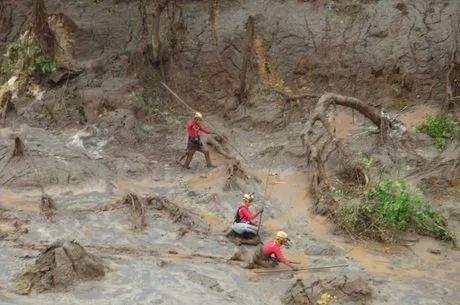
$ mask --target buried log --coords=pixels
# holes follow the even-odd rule
[[[13,283],[14,292],[18,294],[29,294],[33,291],[39,293],[46,291],[59,291],[67,289],[78,281],[84,281],[100,279],[105,275],[103,264],[97,258],[86,252],[84,248],[78,243],[74,241],[66,242],[59,241],[53,244],[43,251],[32,266],[28,266],[19,274],[14,278]]]

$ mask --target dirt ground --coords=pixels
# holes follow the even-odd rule
[[[415,126],[428,114],[439,112],[446,98],[446,72],[453,66],[452,74],[460,73],[452,56],[460,38],[458,1],[351,1],[347,4],[331,1],[178,1],[162,13],[162,41],[168,55],[161,63],[150,63],[139,49],[141,22],[138,0],[45,1],[48,14],[64,14],[74,22],[76,27],[54,26],[65,29],[75,42],[71,50],[63,50],[62,70],[78,71],[78,76],[56,85],[48,80],[27,89],[36,93],[13,95],[14,110],[1,121],[0,148],[0,304],[247,304],[315,304],[329,294],[334,298],[323,304],[457,304],[460,297],[460,252],[449,243],[415,235],[404,237],[404,243],[390,244],[354,240],[335,229],[328,219],[313,212],[309,175],[301,135],[317,100],[325,91],[357,97],[369,105],[383,108],[406,126],[411,136],[401,147],[381,146],[375,125],[357,112],[337,105],[328,118],[337,136],[351,151],[368,153],[392,175],[401,163],[409,165],[408,179],[447,215],[450,229],[460,238],[460,178],[452,184],[443,183],[442,176],[459,157],[460,144],[457,138],[442,152],[437,151],[429,137],[416,131]],[[256,192],[254,210],[264,206],[261,236],[266,241],[282,228],[294,242],[285,256],[301,262],[302,268],[346,264],[347,268],[261,274],[228,260],[235,251],[235,245],[224,237],[244,192]],[[216,169],[206,169],[204,157],[197,152],[188,171],[175,162],[183,155],[186,142],[184,124],[192,113],[160,85],[163,80],[192,107],[203,113],[206,125],[227,139],[220,144],[212,135],[203,138],[219,146],[209,147]],[[0,6],[0,53],[19,36],[35,1],[1,1]],[[249,15],[254,17],[253,47],[247,75],[247,97],[238,107],[238,96]],[[30,268],[41,271],[40,276],[31,278],[19,293],[14,280]],[[94,277],[79,269],[69,247],[82,253]],[[16,157],[14,144],[17,137],[24,143],[24,153]],[[454,97],[460,95],[460,83],[451,82]],[[327,168],[334,172],[339,159],[332,157]],[[31,289],[52,284],[64,289]],[[147,24],[151,24],[151,3],[147,4]],[[63,267],[55,262],[60,259],[68,263]],[[458,119],[458,106],[451,111]],[[50,282],[52,272],[60,276]],[[81,122],[81,109],[87,119]]]

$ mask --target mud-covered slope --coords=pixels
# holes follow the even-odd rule
[[[178,1],[177,13],[173,22],[179,29],[174,34],[179,43],[175,43],[166,68],[169,81],[198,101],[214,101],[232,97],[234,89],[238,88],[243,56],[246,23],[249,16],[253,16],[255,21],[254,44],[256,51],[249,69],[251,75],[257,74],[271,87],[298,89],[303,88],[317,91],[332,90],[346,94],[403,104],[433,100],[442,101],[446,96],[446,74],[460,34],[457,27],[459,6],[457,1],[438,0],[425,3],[418,1],[356,1],[352,3],[342,3],[331,1],[273,1],[268,5],[263,1],[238,2],[230,1]],[[87,1],[63,3],[59,1],[45,1],[50,14],[63,13],[73,19],[78,26],[75,56],[87,63],[91,60],[90,70],[98,70],[98,74],[124,75],[129,54],[139,42],[140,18],[137,1]],[[8,43],[18,36],[21,24],[25,22],[33,1],[3,1],[0,19],[2,38],[0,42],[0,52],[4,51]],[[168,20],[166,13],[162,20],[163,44],[167,47],[172,46]],[[264,70],[260,66],[261,62],[266,64]]]

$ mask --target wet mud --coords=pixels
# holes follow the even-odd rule
[[[427,197],[448,211],[450,227],[460,238],[459,181],[448,184],[439,177],[457,162],[459,147],[455,141],[441,154],[427,136],[416,132],[416,126],[426,115],[439,111],[452,39],[434,39],[440,37],[453,37],[449,12],[459,10],[457,1],[433,1],[428,4],[370,1],[353,4],[317,1],[249,2],[235,4],[219,0],[218,18],[211,24],[207,2],[178,2],[183,11],[179,15],[187,21],[188,39],[179,39],[181,48],[164,67],[168,80],[194,107],[205,113],[205,124],[210,123],[226,137],[203,135],[216,168],[206,168],[204,157],[196,153],[187,171],[176,162],[185,151],[184,125],[190,114],[171,100],[156,82],[164,78],[157,70],[143,64],[133,76],[126,72],[134,59],[130,58],[140,21],[137,1],[86,1],[64,3],[45,0],[50,12],[63,11],[76,22],[76,48],[69,61],[84,73],[64,85],[45,89],[40,96],[14,98],[16,114],[8,114],[0,131],[0,304],[169,304],[252,304],[256,305],[303,304],[382,304],[457,305],[460,298],[460,252],[448,243],[409,234],[401,236],[399,244],[356,240],[335,228],[327,217],[327,205],[314,207],[309,188],[312,182],[306,168],[306,154],[300,137],[315,101],[323,91],[341,92],[367,99],[402,121],[416,139],[406,139],[411,150],[379,146],[377,129],[358,113],[337,106],[327,118],[337,138],[353,150],[372,154],[378,166],[392,168],[405,159],[410,167],[410,183],[420,187]],[[246,263],[257,247],[245,245],[237,246],[225,236],[245,192],[257,194],[250,210],[264,209],[260,234],[263,241],[273,238],[279,229],[288,232],[293,245],[284,251],[287,258],[298,261],[302,268],[347,264],[346,268],[290,272],[283,264],[274,268],[280,273],[257,273],[262,268],[247,269]],[[255,62],[264,63],[264,69],[254,65],[247,80],[254,85],[247,102],[238,108],[234,91],[239,81],[244,29],[248,14],[254,15],[256,25]],[[0,51],[18,35],[20,26],[29,13],[26,3],[0,2]],[[342,170],[342,184],[364,185],[367,180],[364,174],[353,167]],[[279,99],[292,91],[313,92],[310,99]],[[335,173],[339,160],[333,156],[328,169]],[[86,113],[84,122],[79,118],[77,108]],[[214,45],[213,30],[220,36]],[[135,78],[146,77],[143,84]]]

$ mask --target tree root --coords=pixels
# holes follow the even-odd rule
[[[12,101],[12,91],[6,91],[1,98],[0,104],[1,114],[1,120],[3,123],[6,118],[7,114],[15,109],[15,107]]]
[[[165,212],[169,218],[173,219],[173,223],[180,223],[186,227],[186,231],[181,235],[184,235],[188,230],[192,230],[199,233],[205,233],[209,232],[210,228],[209,226],[202,222],[200,216],[195,214],[191,211],[187,211],[179,206],[178,204],[171,201],[166,198],[162,197],[147,197],[148,204],[153,206],[157,210]]]
[[[180,223],[186,227],[178,230],[178,235],[181,236],[185,235],[189,230],[201,233],[209,233],[210,227],[202,222],[199,215],[181,208],[179,204],[175,203],[164,197],[150,196],[140,197],[133,193],[128,193],[124,198],[106,206],[101,210],[108,211],[120,208],[124,205],[128,205],[130,209],[129,219],[131,222],[134,230],[142,230],[147,225],[146,220],[146,216],[147,208],[151,207],[164,214],[165,217],[172,219],[172,223]]]
[[[251,179],[245,172],[242,168],[239,161],[234,159],[227,165],[227,178],[224,184],[223,190],[226,191],[232,190],[236,190],[240,191],[244,193],[247,192],[247,186]],[[253,178],[258,183],[262,182],[257,179],[258,178]]]
[[[43,194],[41,198],[40,211],[40,212],[47,220],[51,218],[53,215],[56,208],[54,201],[49,195],[45,194]]]
[[[318,205],[323,198],[329,186],[329,180],[327,173],[326,164],[333,153],[338,153],[343,169],[339,174],[339,178],[346,179],[351,178],[354,180],[349,182],[355,182],[362,185],[368,183],[368,176],[364,168],[355,166],[349,152],[340,139],[335,136],[335,130],[329,121],[328,116],[331,106],[339,105],[350,108],[359,112],[363,115],[379,128],[382,139],[386,139],[390,131],[396,131],[402,134],[406,132],[406,128],[399,120],[393,119],[388,116],[381,111],[379,112],[374,108],[355,98],[331,93],[326,93],[320,97],[316,104],[312,114],[306,124],[301,137],[303,145],[306,151],[307,160],[307,164],[310,174],[310,192],[314,201],[314,205]],[[315,135],[315,124],[319,121],[326,132],[318,136]],[[325,200],[328,202],[333,202],[336,200]]]

